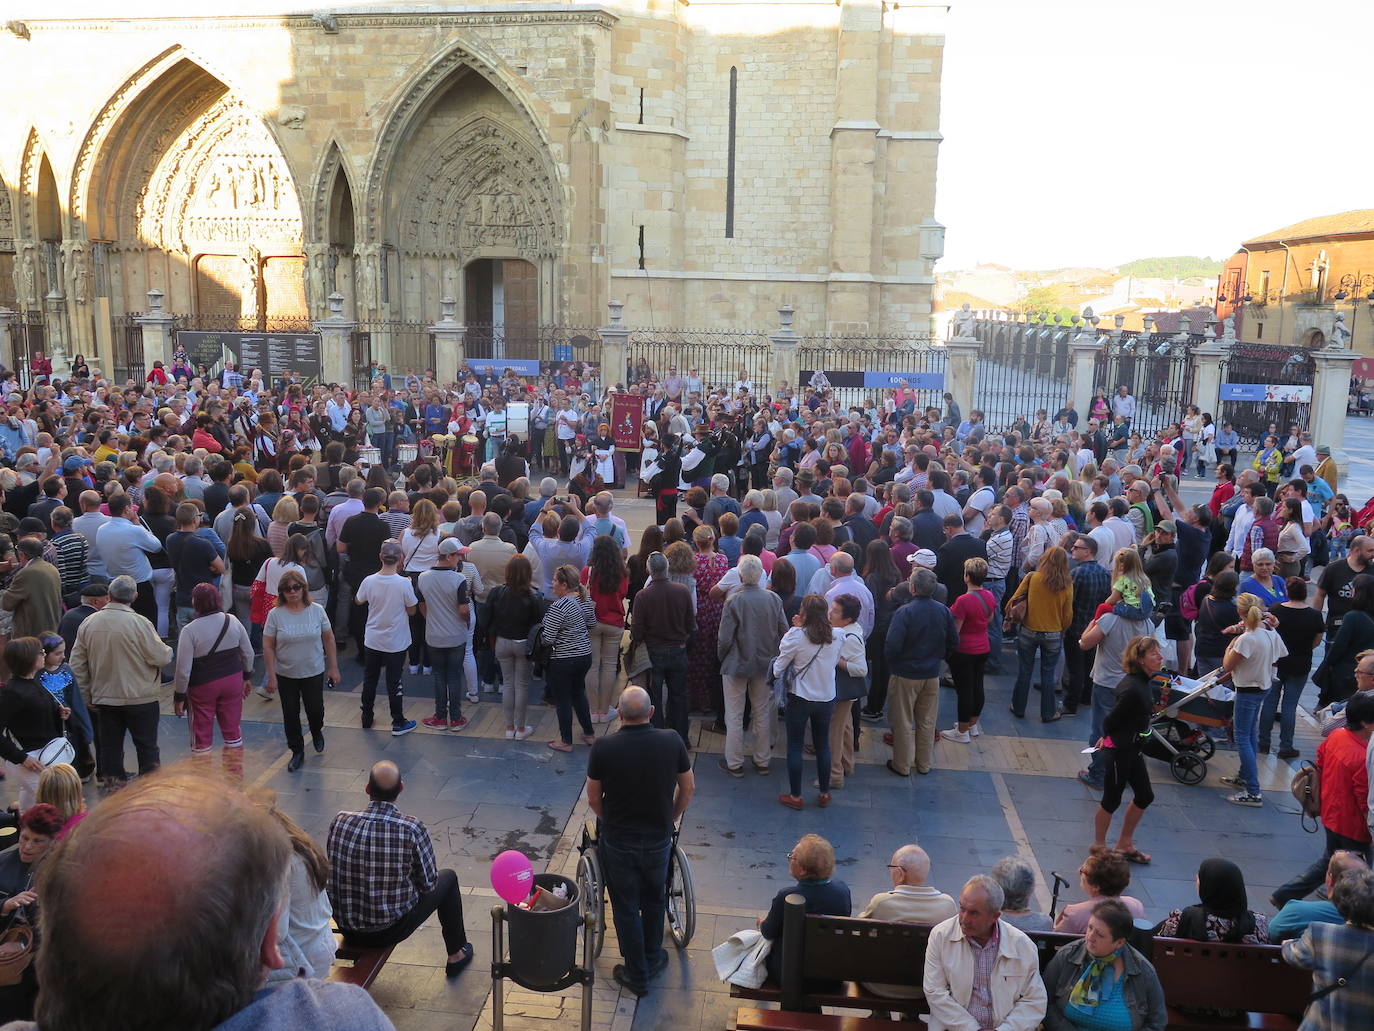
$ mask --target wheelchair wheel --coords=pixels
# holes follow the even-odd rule
[[[604,944],[605,934],[605,908],[604,887],[599,862],[594,851],[589,848],[579,856],[576,874],[576,882],[578,893],[580,914],[584,917],[589,914],[594,917],[594,924],[589,932],[593,937],[593,955],[599,957]]]
[[[675,844],[671,854],[669,876],[667,888],[667,918],[672,938],[679,949],[686,948],[694,935],[696,920],[696,906],[694,886],[690,866],[681,848]]]
[[[1181,752],[1174,756],[1170,763],[1170,770],[1175,779],[1183,785],[1194,785],[1200,783],[1205,777],[1207,768],[1206,763],[1199,755],[1191,752]]]

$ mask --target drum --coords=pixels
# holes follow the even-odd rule
[[[454,449],[453,457],[454,473],[458,476],[471,475],[476,471],[480,452],[480,441],[476,434],[466,433],[458,439],[458,447]]]
[[[396,449],[397,461],[402,464],[416,461],[418,454],[418,445],[411,443],[402,443],[397,445]]]
[[[373,446],[365,446],[358,449],[359,458],[358,462],[359,466],[364,466],[368,467],[381,465],[381,455],[380,448]]]

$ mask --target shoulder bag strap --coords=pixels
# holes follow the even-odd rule
[[[1348,986],[1351,980],[1360,970],[1374,952],[1366,951],[1365,953],[1347,975],[1339,977],[1327,986],[1309,996],[1308,1003],[1310,1005],[1328,996],[1340,988]]]
[[[228,631],[232,617],[228,613],[224,613],[224,622],[220,631],[211,647],[208,654],[212,654],[218,650],[220,644]]]
[[[425,534],[421,535],[415,546],[407,557],[402,569],[404,571],[414,557],[424,540],[429,535],[427,531]]]

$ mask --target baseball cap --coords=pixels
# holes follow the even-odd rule
[[[1171,520],[1163,520],[1156,524],[1156,529],[1171,535],[1177,536],[1177,526],[1175,521]]]
[[[442,556],[461,552],[465,550],[460,541],[455,537],[449,537],[442,540],[438,546],[438,553]]]
[[[78,472],[84,467],[92,464],[91,460],[72,455],[63,462],[63,471],[68,474]]]
[[[913,566],[918,566],[929,569],[935,569],[937,559],[935,552],[928,549],[920,549],[912,555],[911,562]]]
[[[387,541],[382,544],[379,553],[379,557],[383,563],[390,561],[394,562],[398,561],[402,558],[404,553],[401,544],[395,541]]]

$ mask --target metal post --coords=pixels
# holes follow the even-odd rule
[[[585,977],[583,982],[581,1031],[590,1031],[592,1020],[592,999],[595,976],[594,971],[595,958],[593,950],[596,917],[589,911],[584,915],[582,964]]]
[[[492,965],[493,999],[493,1031],[503,1031],[503,978],[501,972],[504,954],[503,928],[504,906],[494,904],[491,909],[493,946]]]

